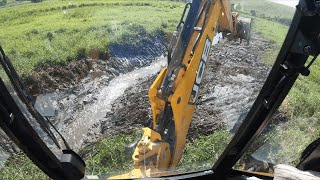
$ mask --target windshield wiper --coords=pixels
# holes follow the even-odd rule
[[[18,145],[21,150],[44,172],[53,179],[80,179],[84,177],[85,167],[85,163],[79,155],[72,151],[67,143],[51,122],[40,114],[34,107],[34,100],[27,88],[23,84],[13,66],[1,47],[0,48],[0,63],[5,71],[18,96],[27,107],[27,109],[43,129],[59,148],[61,149],[57,140],[50,128],[51,125],[54,129],[61,137],[64,142],[67,149],[62,151],[61,159],[58,159],[54,153],[50,149],[35,130],[28,120],[27,116],[23,112],[23,108],[17,104],[14,99],[12,93],[11,95],[2,78],[0,78],[0,126],[13,142]]]
[[[0,58],[0,62],[10,81],[18,96],[26,106],[28,110],[36,120],[37,122],[40,126],[60,150],[61,148],[57,139],[54,134],[51,130],[49,126],[50,125],[53,127],[62,138],[65,145],[67,149],[71,149],[67,143],[61,135],[54,126],[48,119],[43,117],[34,107],[34,102],[35,102],[31,94],[26,87],[25,87],[20,78],[9,59],[6,55],[4,51],[0,45],[0,51],[1,55]]]

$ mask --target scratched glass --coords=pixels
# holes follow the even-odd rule
[[[86,176],[111,177],[133,172],[124,177],[135,177],[134,168],[139,169],[138,177],[161,176],[208,170],[215,164],[239,128],[256,98],[275,60],[290,24],[294,11],[295,0],[230,0],[230,11],[240,14],[236,23],[240,33],[229,33],[222,29],[222,25],[210,29],[218,30],[202,39],[197,38],[207,23],[203,23],[201,18],[196,26],[191,28],[194,33],[189,43],[179,45],[179,36],[184,24],[188,24],[188,17],[181,18],[187,1],[141,0],[104,0],[82,1],[34,0],[30,1],[0,0],[0,44],[12,62],[23,82],[35,99],[34,108],[57,128],[73,150],[77,152],[86,162]],[[273,172],[272,168],[268,169],[260,168],[262,164],[274,165],[278,163],[295,164],[296,156],[290,156],[296,144],[287,147],[286,142],[295,137],[303,138],[301,134],[308,130],[310,136],[314,135],[317,116],[317,110],[300,116],[298,107],[290,105],[301,100],[295,93],[306,87],[302,85],[306,79],[301,79],[289,97],[275,116],[271,125],[237,164],[234,168],[248,171]],[[160,86],[152,90],[153,83],[168,63],[177,59],[186,61],[176,63],[174,67],[179,67],[179,71],[172,68],[174,76],[167,78],[168,82],[185,76],[175,72],[185,71],[192,69],[194,73],[190,76],[187,100],[182,97],[170,97],[166,112],[157,116],[168,116],[169,121],[153,122],[153,115],[157,113],[153,94],[166,96]],[[47,178],[0,130],[0,138],[4,137],[0,144],[0,177],[15,177],[30,178],[30,171],[40,179]],[[35,120],[30,117],[30,122],[58,158],[62,154],[58,151],[64,149],[63,139],[50,127],[61,146],[61,149],[44,133]],[[187,110],[177,116],[174,108],[185,102]],[[312,138],[306,138],[303,144],[299,144],[299,152]],[[309,124],[298,124],[300,118],[311,120]],[[161,166],[155,163],[161,160],[167,163],[164,168],[156,169]],[[293,138],[290,133],[296,127],[302,128],[306,131],[293,132]],[[158,132],[161,138],[153,134],[151,139],[147,136],[148,132]],[[191,59],[182,59],[184,51]],[[184,120],[193,117],[190,126]],[[2,71],[1,78],[6,79],[9,87],[8,79]],[[196,64],[190,57],[199,57]],[[292,116],[297,124],[290,124]],[[187,6],[186,15],[190,12],[191,7]],[[167,87],[174,89],[174,83],[168,85]],[[175,120],[178,116],[183,117],[181,121]],[[180,52],[180,56],[175,56],[174,52]],[[194,113],[189,114],[194,107]],[[167,150],[159,151],[162,147]]]

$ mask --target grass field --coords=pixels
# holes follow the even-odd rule
[[[291,20],[293,14],[295,10],[295,8],[286,6],[284,5],[275,3],[268,0],[262,0],[258,1],[254,0],[231,0],[229,1],[233,4],[239,5],[235,9],[243,13],[251,14],[252,10],[255,11],[257,17],[269,19],[269,18],[273,18],[274,20],[279,19],[286,19]]]
[[[13,60],[15,65],[22,74],[28,75],[39,66],[46,66],[52,64],[64,64],[71,60],[86,56],[89,49],[96,48],[105,51],[110,43],[115,42],[123,43],[124,37],[137,34],[134,27],[143,27],[147,33],[153,33],[159,30],[166,32],[173,30],[177,23],[182,10],[181,3],[151,0],[125,0],[121,1],[117,0],[71,1],[64,1],[52,0],[37,4],[26,3],[28,4],[0,8],[0,26],[1,30],[0,43],[5,49]],[[272,155],[278,161],[283,160],[283,163],[293,164],[297,162],[301,151],[313,140],[320,135],[320,106],[318,106],[320,98],[320,84],[319,80],[320,70],[320,63],[318,60],[311,69],[312,73],[309,77],[299,77],[298,81],[283,104],[280,110],[287,114],[289,121],[279,126],[275,126],[268,134],[263,135],[262,139],[280,147],[284,150]],[[267,51],[264,57],[264,63],[271,65],[275,59],[289,27],[278,21],[292,19],[293,9],[266,1],[242,0],[234,0],[233,3],[241,3],[241,11],[246,16],[254,17],[254,30],[275,44],[274,49]],[[133,137],[118,136],[106,138],[97,144],[98,153],[87,159],[88,169],[87,174],[105,173],[109,174],[131,169],[126,160],[130,158],[125,145],[133,141]],[[199,167],[192,166],[198,164],[208,164],[219,155],[225,146],[219,142],[228,142],[229,138],[228,133],[222,131],[218,131],[211,136],[202,137],[187,144],[181,165],[188,168],[183,170],[194,170]],[[10,180],[10,174],[15,173],[16,179],[26,179],[30,177],[29,172],[38,175],[39,179],[46,179],[42,173],[23,156],[16,156],[22,161],[17,161],[13,158],[7,162],[7,167],[0,170],[0,177],[6,177]],[[251,10],[256,10],[256,17],[251,16]],[[111,163],[113,168],[107,167]],[[26,166],[18,166],[22,163]]]
[[[178,22],[183,8],[181,3],[164,1],[150,0],[95,0],[91,1],[75,0],[66,1],[54,0],[50,0],[40,3],[28,3],[26,4],[0,8],[0,26],[1,30],[0,37],[0,44],[8,54],[13,61],[15,66],[20,73],[27,76],[39,66],[49,66],[52,64],[64,64],[72,60],[85,57],[90,49],[98,49],[101,51],[106,51],[109,44],[119,42],[126,40],[126,43],[134,43],[134,41],[126,38],[139,33],[137,30],[142,27],[146,32],[151,34],[160,30],[166,32],[172,31]]]
[[[255,146],[263,141],[272,144],[277,147],[280,147],[281,150],[276,152],[270,150],[269,155],[275,162],[289,164],[295,166],[299,161],[300,155],[307,145],[319,137],[320,133],[320,107],[317,105],[320,101],[320,83],[319,79],[320,71],[320,62],[318,57],[318,59],[311,68],[311,73],[309,77],[300,76],[292,89],[280,108],[280,111],[285,113],[289,119],[289,121],[279,125],[278,123],[272,124],[273,128],[269,133],[262,135]],[[266,2],[260,4],[250,1],[241,1],[241,3],[252,3],[246,8],[242,9],[242,12],[254,19],[254,31],[258,32],[263,36],[274,44],[274,48],[265,52],[263,59],[266,64],[271,66],[274,62],[276,58],[288,31],[288,26],[284,25],[269,18],[265,19],[260,15],[258,13],[263,13],[271,17],[275,16],[282,19],[293,18],[293,13],[292,8],[277,4],[269,5],[272,2]],[[254,9],[257,10],[257,15],[256,17],[251,16],[250,9]]]
[[[31,160],[27,158],[24,154],[20,154],[11,157],[6,161],[5,168],[1,168],[0,171],[0,179],[5,180],[36,180],[34,179],[41,180],[46,180],[48,179],[46,175],[34,164],[33,164]]]

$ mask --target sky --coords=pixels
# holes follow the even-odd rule
[[[299,0],[271,0],[271,1],[282,4],[289,6],[294,7],[298,4]]]

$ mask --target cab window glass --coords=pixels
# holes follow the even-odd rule
[[[47,118],[62,134],[73,150],[80,154],[87,164],[86,174],[107,177],[129,172],[134,166],[132,158],[136,145],[141,139],[142,127],[152,127],[152,112],[148,92],[156,78],[167,65],[168,48],[185,7],[186,1],[142,0],[100,0],[86,1],[34,0],[30,1],[0,0],[0,43],[35,100],[34,106],[41,115]],[[230,0],[232,11],[240,14],[237,24],[250,24],[250,29],[244,29],[245,34],[249,32],[248,38],[235,38],[226,33],[218,33],[210,41],[212,46],[207,58],[206,68],[199,91],[199,96],[195,98],[196,106],[186,140],[186,145],[181,160],[176,168],[169,169],[169,173],[183,173],[211,169],[239,128],[256,98],[272,66],[287,32],[295,9],[293,1],[253,0]],[[314,85],[314,91],[309,91],[305,84],[316,82],[314,74],[312,80],[300,79],[285,103],[275,117],[274,122],[250,152],[254,152],[265,142],[264,148],[279,148],[278,144],[283,143],[280,128],[298,127],[310,131],[310,123],[301,123],[299,119],[317,118],[317,111],[314,106],[318,87]],[[0,173],[15,171],[23,174],[13,174],[27,179],[28,168],[16,171],[22,161],[13,161],[9,159],[17,157],[26,160],[25,156],[15,152],[11,154],[0,151],[3,156],[3,165],[11,167]],[[53,152],[58,152],[57,148],[44,134],[35,122],[34,127]],[[297,92],[310,93],[310,100],[301,100]],[[240,161],[236,168],[248,169],[241,167],[252,154],[248,154]],[[266,151],[259,152],[259,159],[267,159],[271,154]],[[274,157],[270,162],[278,164],[281,154]],[[303,111],[300,107],[313,107]],[[302,139],[298,131],[293,134]],[[284,162],[295,162],[294,158],[288,157],[292,159]],[[31,160],[23,163],[31,166]],[[62,139],[55,133],[60,144]],[[299,107],[295,102],[305,103]],[[151,159],[145,159],[145,165]],[[282,152],[277,149],[274,154]],[[13,162],[15,167],[8,166]]]

